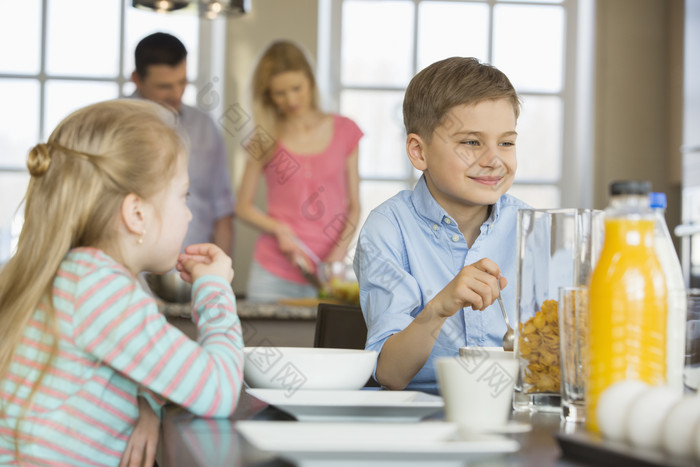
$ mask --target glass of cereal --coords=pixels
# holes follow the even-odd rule
[[[519,211],[518,222],[518,249],[516,287],[516,310],[518,318],[515,351],[520,361],[520,369],[513,398],[513,408],[518,411],[560,412],[561,408],[561,376],[558,301],[560,287],[585,285],[596,262],[602,245],[604,231],[603,211],[586,209],[524,209]]]

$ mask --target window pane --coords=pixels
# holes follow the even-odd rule
[[[408,188],[407,184],[403,182],[364,181],[363,181],[360,181],[360,194],[361,212],[360,219],[347,252],[346,259],[348,262],[352,263],[354,257],[356,244],[361,228],[364,224],[371,210],[400,191]]]
[[[182,98],[182,102],[187,105],[194,106],[192,107],[197,107],[198,103],[197,102],[197,95],[198,91],[196,86],[193,84],[188,84],[185,89],[185,91]],[[204,110],[201,107],[200,110]]]
[[[561,174],[563,105],[560,98],[556,96],[525,96],[523,100],[523,105],[517,126],[518,135],[517,142],[518,169],[516,179],[520,180],[554,182],[560,179]]]
[[[125,82],[122,86],[121,95],[125,97],[129,97],[130,96],[136,91],[136,87],[134,83],[131,81],[127,81],[129,82]]]
[[[43,140],[47,138],[62,119],[75,110],[90,104],[106,100],[113,99],[118,97],[118,84],[109,82],[69,81],[48,80],[46,84],[46,113]]]
[[[366,1],[345,1],[343,5],[342,40],[341,45],[341,83],[348,85],[364,85],[405,86],[413,74],[412,57],[414,10],[413,1],[388,1],[384,2]]]
[[[3,201],[0,204],[0,266],[9,259],[10,255],[14,252],[23,220],[23,211],[18,209],[26,191],[29,180],[28,174],[24,173],[4,173],[0,172],[0,199]]]
[[[374,181],[361,181],[360,186],[360,192],[361,214],[359,222],[360,228],[365,222],[367,217],[371,211],[373,209],[402,190],[411,189],[406,182],[396,181],[397,182]],[[356,239],[360,229],[356,229]]]
[[[564,29],[564,11],[562,7],[552,6],[497,5],[494,9],[494,41],[493,64],[506,73],[519,92],[535,91],[550,92],[560,92],[563,81],[563,53],[565,40]]]
[[[364,133],[359,149],[360,175],[366,177],[404,178],[409,176],[410,165],[404,149],[405,135],[402,117],[402,107],[403,93],[394,91],[343,91],[341,94],[340,113],[353,119],[358,124]]]
[[[41,0],[24,0],[20,1],[2,1],[2,13],[0,17],[0,64],[0,72],[9,73],[20,73],[35,74],[39,72],[40,66],[40,55],[39,51],[41,35]]]
[[[26,167],[26,156],[29,149],[39,141],[39,104],[40,88],[38,80],[2,79],[0,83],[0,100],[3,104],[0,108],[0,167],[20,168]]]
[[[189,12],[177,12],[164,14],[134,8],[131,6],[132,0],[125,0],[126,6],[125,42],[124,57],[124,77],[129,79],[135,68],[134,59],[134,51],[138,42],[146,36],[156,32],[163,32],[171,34],[178,38],[185,46],[188,52],[187,61],[187,72],[189,81],[197,80],[198,72],[199,46],[198,36],[199,32],[198,16]]]
[[[439,60],[454,56],[471,56],[476,57],[483,61],[488,61],[489,13],[489,7],[485,4],[462,4],[454,2],[422,2],[419,9],[418,44],[418,71]]]
[[[48,74],[59,75],[101,77],[117,77],[119,68],[120,6],[120,0],[101,0],[98,7],[94,0],[49,0],[47,12],[47,38],[46,65]]]
[[[550,3],[554,4],[557,3],[561,3],[564,1],[562,0],[535,0],[539,3]],[[531,4],[532,0],[506,0],[504,1],[516,3],[517,2],[527,2]],[[501,0],[496,0],[499,1]]]
[[[547,185],[532,186],[524,185],[516,185],[514,184],[508,192],[510,194],[524,201],[537,209],[548,209],[559,208],[561,203],[561,197],[559,189],[555,186]]]

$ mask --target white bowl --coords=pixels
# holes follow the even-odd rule
[[[287,347],[245,347],[244,381],[252,388],[284,389],[291,394],[298,389],[333,390],[351,390],[363,388],[372,374],[377,360],[377,352],[373,351],[350,349]]]
[[[460,347],[459,352],[460,357],[466,358],[483,359],[489,358],[498,359],[514,359],[515,355],[513,351],[506,351],[501,347],[489,347],[469,346],[464,347]]]

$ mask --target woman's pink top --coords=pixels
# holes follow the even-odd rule
[[[346,223],[348,210],[347,159],[355,150],[363,133],[353,121],[345,117],[334,115],[334,134],[328,146],[320,153],[303,155],[292,153],[280,142],[271,161],[263,168],[267,186],[267,209],[268,215],[289,225],[300,239],[322,260],[326,257],[339,239]],[[273,235],[265,233],[260,235],[255,245],[254,258],[267,270],[274,275],[293,282],[302,283],[306,282],[296,266],[290,263],[278,248],[277,240]]]

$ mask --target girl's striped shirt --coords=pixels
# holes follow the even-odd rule
[[[193,285],[193,318],[199,329],[198,341],[194,342],[168,323],[154,300],[125,268],[101,251],[93,248],[78,248],[70,251],[59,268],[53,284],[53,299],[59,336],[57,352],[28,410],[21,418],[19,443],[21,456],[19,463],[14,453],[13,434],[22,406],[52,349],[52,343],[43,329],[47,326],[46,302],[38,307],[25,330],[7,376],[0,384],[1,403],[7,404],[6,417],[0,421],[0,465],[117,465],[138,415],[137,395],[145,395],[159,413],[157,404],[167,400],[185,407],[197,415],[226,417],[233,413],[240,395],[243,365],[241,324],[236,313],[235,300],[230,284],[218,276],[201,277]]]

